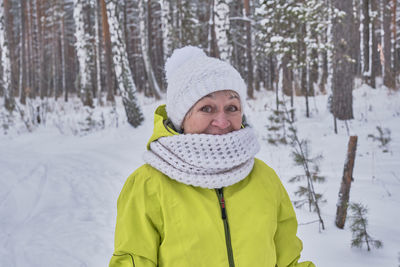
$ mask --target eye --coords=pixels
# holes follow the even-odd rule
[[[238,106],[234,105],[230,105],[226,107],[226,111],[231,112],[235,112],[239,110]]]
[[[206,105],[200,108],[202,109],[199,109],[203,112],[209,113],[212,112],[212,107],[210,105]]]

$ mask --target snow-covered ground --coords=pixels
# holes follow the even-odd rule
[[[123,107],[118,106],[118,128],[115,120],[111,121],[112,114],[108,106],[93,115],[99,123],[103,120],[104,129],[82,134],[82,124],[88,113],[81,114],[75,104],[63,105],[59,103],[53,107],[53,112],[47,115],[46,126],[40,126],[31,133],[24,131],[21,124],[0,134],[0,267],[94,266],[107,266],[113,250],[113,239],[116,211],[116,201],[126,177],[142,163],[142,153],[152,130],[153,110],[161,102],[140,98],[146,120],[137,130],[125,123]],[[302,259],[312,260],[317,266],[326,267],[348,266],[352,267],[363,266],[398,267],[400,263],[400,95],[382,88],[375,90],[363,85],[354,91],[354,119],[348,123],[350,134],[359,136],[350,199],[354,202],[360,202],[368,206],[369,231],[373,237],[383,242],[383,249],[369,251],[365,249],[351,248],[351,233],[347,224],[343,231],[334,226],[338,190],[340,186],[349,137],[344,122],[338,121],[338,135],[333,134],[333,118],[327,110],[327,96],[321,95],[310,99],[311,117],[305,118],[304,98],[298,97],[295,101],[298,133],[300,137],[309,139],[313,156],[322,153],[323,159],[320,164],[321,174],[327,178],[325,183],[316,185],[316,190],[322,194],[327,201],[322,207],[322,216],[327,230],[320,230],[317,223],[307,223],[317,219],[317,215],[305,209],[296,209],[299,223],[299,235],[304,244]],[[257,131],[262,148],[258,156],[277,171],[293,200],[297,184],[287,183],[291,177],[302,172],[294,165],[290,153],[290,146],[271,146],[265,140],[267,136],[266,126],[276,97],[270,92],[257,93],[257,100],[249,101],[250,119]],[[391,140],[386,153],[368,134],[378,135],[377,126],[391,129]]]

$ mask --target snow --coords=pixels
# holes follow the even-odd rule
[[[56,113],[71,117],[55,120],[56,110],[48,116],[46,126],[39,126],[32,132],[8,130],[7,135],[0,133],[0,266],[14,267],[75,266],[107,266],[112,253],[117,198],[126,178],[132,171],[143,163],[142,156],[146,143],[152,132],[153,110],[163,102],[150,100],[137,95],[146,118],[143,125],[135,129],[125,122],[125,114],[122,105],[118,102],[119,126],[109,123],[111,107],[97,108],[93,116],[98,119],[100,113],[105,115],[105,128],[99,128],[91,132],[81,132],[78,122],[83,121],[87,115],[76,103],[63,106],[64,113]],[[369,208],[368,218],[370,235],[383,242],[383,248],[369,252],[365,249],[350,248],[351,232],[346,224],[344,231],[334,225],[338,195],[349,138],[344,122],[338,121],[338,135],[333,134],[333,120],[327,109],[327,95],[319,95],[309,101],[311,118],[305,118],[304,98],[298,96],[295,100],[298,133],[301,138],[307,138],[310,142],[312,155],[323,154],[320,166],[321,174],[327,178],[325,183],[315,185],[316,190],[322,193],[327,201],[321,208],[326,230],[320,231],[317,223],[308,223],[317,219],[317,215],[304,209],[295,209],[300,223],[298,236],[303,240],[304,248],[301,259],[311,260],[318,266],[330,267],[343,266],[399,266],[400,236],[399,222],[400,186],[400,95],[381,87],[375,90],[363,85],[353,91],[355,119],[348,123],[351,134],[359,135],[350,201],[361,202]],[[297,200],[293,193],[299,184],[288,184],[290,178],[302,172],[295,167],[290,156],[290,146],[272,146],[267,143],[266,123],[275,105],[275,95],[272,91],[255,92],[257,100],[249,100],[249,118],[256,130],[262,147],[258,156],[276,170],[293,200]],[[369,134],[377,135],[376,125],[391,130],[391,141],[385,154],[379,143],[368,138]],[[75,124],[75,131],[60,131],[60,124],[70,123],[64,128],[72,128]]]

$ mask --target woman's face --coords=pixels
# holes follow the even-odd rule
[[[212,134],[219,135],[228,133],[241,128],[242,120],[242,113],[239,96],[235,92],[228,90],[223,90],[212,93],[200,99],[185,116],[182,126],[185,134]]]

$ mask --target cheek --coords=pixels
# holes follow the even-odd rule
[[[207,116],[203,116],[199,114],[193,113],[190,117],[186,119],[183,125],[184,131],[184,133],[203,133],[205,130],[209,125],[211,121]]]
[[[235,130],[239,130],[241,128],[242,122],[242,115],[238,115],[240,116],[235,116],[232,120],[232,125],[234,129]]]
[[[232,125],[232,128],[235,130],[239,130],[241,128],[242,122],[242,114],[240,113],[238,114],[236,114],[230,118],[230,121]]]

